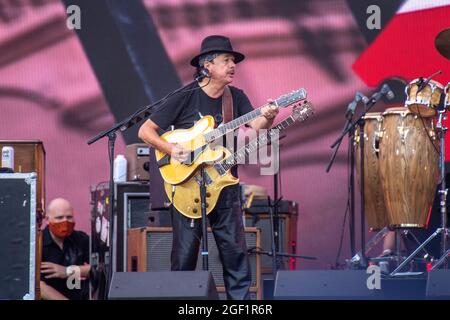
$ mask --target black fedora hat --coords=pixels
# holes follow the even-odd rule
[[[203,39],[201,46],[200,53],[193,58],[190,62],[192,66],[197,67],[199,66],[199,59],[202,55],[210,53],[228,53],[232,54],[235,58],[235,63],[238,63],[245,59],[245,56],[241,53],[234,51],[232,47],[230,39],[227,37],[219,35],[212,35]]]

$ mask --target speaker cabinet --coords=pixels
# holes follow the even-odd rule
[[[443,299],[447,300],[450,299],[450,270],[443,269],[441,270],[433,270],[428,273],[428,278],[426,290],[426,295],[427,299]]]
[[[167,271],[171,270],[171,263],[170,259],[172,247],[172,228],[162,227],[146,227],[148,228],[132,229],[128,230],[128,262],[127,271],[134,271],[145,272],[152,271]],[[225,292],[223,277],[223,271],[213,233],[209,229],[208,234],[209,264],[209,271],[212,273],[218,292]],[[252,254],[250,259],[252,278],[251,292],[257,293],[259,299],[261,296],[261,287],[260,256]],[[245,233],[247,247],[260,247],[260,231],[256,228],[246,228]],[[197,270],[201,270],[202,266],[202,258],[199,252],[197,264]]]
[[[45,207],[45,150],[42,141],[34,140],[12,141],[4,140],[0,140],[0,151],[5,146],[11,146],[14,150],[14,173],[27,173],[36,172],[36,205],[37,221],[40,226]]]
[[[131,299],[133,300],[146,299],[197,300],[218,300],[218,296],[211,273],[206,271],[167,271],[165,272],[117,272],[113,274],[111,287],[109,295],[109,300],[118,300]]]
[[[126,146],[127,171],[127,179],[130,181],[149,181],[150,177],[149,170],[149,154],[150,150],[149,146],[143,143],[134,143]]]
[[[35,173],[13,173],[11,174],[0,174],[0,218],[2,222],[0,225],[0,250],[1,254],[0,265],[0,300],[18,300],[22,299],[27,300],[40,299],[39,292],[40,274],[41,238],[39,229],[36,220],[36,180],[37,178]]]
[[[153,226],[162,227],[171,227],[171,221],[169,210],[154,211],[150,210],[151,195],[149,191],[149,182],[127,182],[116,184],[116,207],[118,226],[116,243],[121,247],[117,251],[117,257],[116,261],[117,267],[116,271],[125,271],[127,262],[127,251],[128,247],[127,230],[129,229]]]
[[[380,290],[370,290],[367,285],[367,280],[369,276],[365,270],[304,270],[300,271],[278,271],[275,283],[274,299],[279,300],[310,299],[375,299],[381,294]]]

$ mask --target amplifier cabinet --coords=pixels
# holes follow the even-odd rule
[[[0,174],[0,218],[2,222],[0,225],[0,245],[1,249],[0,270],[0,300],[18,300],[22,299],[27,300],[40,299],[39,289],[40,279],[41,239],[41,234],[36,221],[36,180],[37,178],[35,173],[11,173],[9,174]]]
[[[144,143],[134,143],[126,146],[127,172],[127,177],[129,181],[149,181],[150,179],[149,169],[150,163],[149,164],[150,147]]]
[[[172,247],[172,228],[166,227],[148,227],[128,230],[128,260],[127,271],[134,271],[142,272],[155,271],[171,271],[171,263],[170,259]],[[209,270],[213,275],[218,292],[224,292],[223,271],[213,234],[209,228],[208,233]],[[260,298],[261,294],[261,260],[260,255],[250,254],[250,261],[252,276],[252,282],[250,291],[256,293]],[[256,228],[245,228],[245,235],[247,248],[260,246],[260,230]],[[196,270],[202,270],[202,255],[199,253]]]
[[[5,146],[11,146],[14,150],[14,173],[28,173],[35,172],[37,176],[36,179],[36,199],[37,221],[40,226],[45,208],[45,150],[42,141],[34,140],[13,141],[5,140],[0,140],[0,150]]]
[[[106,279],[108,278],[108,274],[110,262],[109,249],[109,226],[110,216],[109,183],[105,182],[91,187],[91,226],[90,249],[90,262],[92,273],[91,271],[90,286],[90,298],[94,300],[106,298],[107,290],[106,285],[107,287]]]
[[[150,200],[149,183],[142,181],[140,182],[124,182],[115,184],[115,200],[114,213],[116,217],[115,233],[114,237],[115,249],[116,254],[113,260],[116,261],[115,271],[125,272],[127,244],[127,230],[131,228],[138,228],[150,226],[171,226],[169,210],[153,211],[150,210]],[[91,247],[92,251],[104,255],[109,249],[109,223],[110,219],[109,202],[109,182],[104,182],[91,187],[91,229],[92,243]],[[101,258],[101,264],[105,260]]]
[[[129,229],[153,226],[171,226],[170,214],[168,210],[154,211],[150,210],[151,197],[148,182],[126,182],[116,184],[116,204],[115,211],[117,216],[116,241],[116,246],[121,248],[116,249],[116,271],[126,271],[127,257],[127,230]]]
[[[110,260],[114,262],[113,271],[122,272],[126,270],[127,256],[127,230],[131,228],[137,228],[151,226],[170,225],[170,216],[167,210],[163,211],[149,211],[150,201],[149,182],[140,181],[142,182],[124,182],[115,184],[115,204],[113,209],[116,219],[114,237],[114,257],[110,259],[109,240],[110,206],[109,195],[109,182],[104,182],[91,186],[91,266],[96,276],[93,282],[91,278],[91,297],[94,299],[104,296],[106,273],[109,269]]]

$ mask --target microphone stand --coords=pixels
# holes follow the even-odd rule
[[[354,131],[348,131],[349,147],[350,155],[349,153],[350,161],[350,187],[349,185],[350,193],[350,217],[349,221],[350,239],[350,243],[351,255],[354,256],[356,252],[355,247],[355,225],[354,227],[355,219],[355,196],[354,173],[355,162],[354,149],[352,143],[354,136]],[[357,93],[353,101],[349,105],[345,117],[346,117],[346,121],[342,130],[342,132],[345,132],[351,124],[355,111],[357,104],[361,99],[361,94]],[[338,139],[331,147],[335,147],[332,156],[326,169],[327,174],[330,171],[333,164],[342,141],[342,139]]]
[[[365,140],[364,133],[365,119],[362,115],[357,122],[359,126],[360,134],[360,138],[359,140],[360,146],[360,197],[361,213],[360,217],[361,227],[361,258],[360,264],[362,268],[367,268],[368,264],[367,261],[365,243],[365,178],[365,172],[364,168],[365,168],[364,154]],[[364,116],[367,111],[363,112]],[[372,106],[376,103],[374,102]]]
[[[383,95],[389,94],[390,90],[388,86],[384,85],[382,89],[374,94],[372,96],[367,102],[364,102],[365,106],[364,110],[355,121],[347,119],[346,128],[331,146],[333,148],[340,145],[344,137],[358,125],[360,128],[360,169],[361,175],[360,180],[361,188],[360,186],[361,209],[361,247],[359,264],[362,268],[366,268],[368,264],[367,263],[365,243],[365,198],[364,175],[364,128],[365,122],[364,118],[367,112],[380,100]],[[335,156],[336,150],[327,169],[328,170],[330,168]],[[354,171],[352,167],[350,171]],[[351,185],[355,182],[351,181]]]
[[[200,194],[201,208],[202,230],[202,249],[201,253],[202,257],[202,268],[205,272],[209,270],[209,262],[208,260],[209,258],[207,233],[207,229],[206,198],[206,193],[205,174],[204,165],[201,165],[200,168],[201,179],[200,184]]]
[[[115,209],[114,211],[115,201],[114,174],[114,161],[115,143],[117,135],[116,131],[124,131],[150,116],[152,109],[173,95],[178,93],[192,85],[206,75],[202,73],[202,75],[186,85],[171,92],[161,99],[140,109],[125,119],[114,125],[111,128],[101,132],[89,140],[86,144],[90,145],[104,137],[108,137],[109,174],[109,189],[110,193],[109,198],[109,264],[107,268],[106,287],[104,300],[108,298],[113,272],[115,271],[114,259],[115,231]]]
[[[426,79],[425,80],[421,77],[419,78],[421,82],[417,91],[416,95],[424,89],[432,79],[433,78],[438,75],[442,73],[442,70],[438,70],[438,71],[431,75]]]

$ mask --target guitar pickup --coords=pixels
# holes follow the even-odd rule
[[[220,175],[222,176],[226,174],[226,171],[224,167],[219,163],[218,164],[214,164],[214,167],[219,174]]]
[[[213,183],[212,179],[211,178],[208,174],[207,172],[204,172],[205,185],[208,185]],[[197,175],[195,176],[194,177],[195,181],[200,185],[201,185],[201,180],[202,182],[201,175]]]

